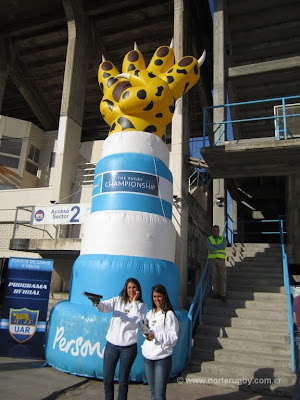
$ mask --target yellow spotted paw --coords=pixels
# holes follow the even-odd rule
[[[103,96],[100,106],[100,111],[104,119],[111,128],[109,134],[116,132],[129,130],[150,132],[160,137],[165,134],[167,125],[171,122],[175,107],[175,101],[197,83],[200,77],[200,65],[204,62],[205,52],[199,61],[195,58],[190,56],[184,57],[176,64],[173,49],[168,46],[161,46],[156,51],[147,68],[142,54],[138,49],[132,50],[125,55],[122,66],[122,73],[109,61],[104,61],[100,64],[98,72],[98,79],[100,87],[103,92]]]

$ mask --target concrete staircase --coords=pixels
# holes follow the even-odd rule
[[[187,380],[205,384],[224,386],[239,390],[248,390],[291,397],[296,376],[291,371],[290,345],[288,332],[287,315],[287,302],[284,288],[280,245],[274,244],[236,244],[227,249],[227,292],[228,298],[226,304],[218,299],[207,298],[203,308],[203,323],[197,330],[193,340],[192,356],[184,375]]]

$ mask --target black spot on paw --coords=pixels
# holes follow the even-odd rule
[[[172,73],[173,69],[172,67],[168,72],[168,73]]]
[[[179,74],[182,74],[187,75],[187,71],[184,69],[178,69],[175,71]]]
[[[114,103],[111,101],[107,99],[104,99],[103,102],[106,102],[108,104],[108,108],[112,111],[113,111]]]
[[[197,65],[197,63],[194,67],[194,71],[195,75],[198,75],[199,71],[199,69]]]
[[[130,93],[129,91],[125,91],[122,96],[123,99],[127,99]]]
[[[103,71],[107,71],[112,69],[113,68],[112,64],[108,61],[106,61],[102,63],[101,68]]]
[[[148,76],[151,78],[155,78],[156,76],[151,72],[147,74],[149,75]]]
[[[185,67],[191,64],[192,64],[193,60],[193,58],[189,56],[187,56],[183,58],[179,61],[178,65],[181,67]]]
[[[154,116],[157,118],[162,118],[163,116],[163,114],[161,113],[159,113]]]
[[[113,96],[114,100],[118,102],[119,101],[121,96],[126,89],[132,86],[130,84],[128,81],[119,81],[115,87],[114,86],[113,92]]]
[[[100,85],[99,85],[102,92],[103,92],[103,84],[101,82]]]
[[[152,133],[157,131],[157,128],[153,125],[149,125],[149,126],[145,128],[146,133],[147,132]]]
[[[139,54],[136,50],[132,50],[128,55],[128,60],[131,62],[136,62],[139,58]]]
[[[117,122],[119,123],[122,128],[122,130],[129,129],[133,129],[131,128],[135,129],[135,127],[129,119],[125,117],[121,117],[119,118],[118,118]]]
[[[157,86],[157,91],[155,95],[155,96],[160,97],[161,96],[164,89],[163,86],[159,86],[158,88]]]
[[[106,72],[103,73],[103,78],[105,78],[105,79],[111,76],[111,74]]]
[[[186,82],[183,93],[185,93],[189,85],[189,81],[187,84]]]
[[[156,59],[154,62],[155,65],[158,66],[162,65],[163,63],[163,61],[159,59]]]
[[[140,70],[136,70],[134,73],[134,76],[138,77],[140,72]]]
[[[159,48],[157,52],[157,56],[160,57],[165,57],[169,52],[169,48],[165,46],[163,46]]]
[[[146,108],[143,109],[143,111],[150,111],[153,107],[153,102],[151,101]]]
[[[111,127],[110,132],[114,130],[116,126],[116,123],[114,122]]]
[[[145,99],[147,95],[146,91],[144,90],[139,90],[137,93],[137,97],[142,100],[143,99]]]
[[[131,71],[135,69],[135,68],[134,64],[129,64],[128,69],[127,67],[127,71]]]
[[[167,81],[169,84],[173,82],[174,82],[174,78],[171,76],[167,76]]]
[[[109,88],[113,85],[119,80],[115,78],[109,78],[107,82],[107,87]]]

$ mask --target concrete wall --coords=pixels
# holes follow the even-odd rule
[[[18,168],[9,168],[22,177],[21,188],[40,187],[49,186],[50,168],[49,166],[51,154],[53,150],[56,133],[46,133],[32,123],[25,121],[0,115],[0,139],[3,135],[8,137],[22,139],[22,146]],[[40,155],[38,165],[38,171],[36,176],[26,171],[26,162],[29,161],[28,156],[31,144],[40,150]]]
[[[23,175],[25,163],[27,152],[28,139],[30,135],[31,123],[23,120],[11,118],[0,115],[0,139],[3,136],[7,136],[13,138],[24,138],[21,151],[19,164],[18,168],[10,168],[19,175]]]
[[[100,160],[104,141],[102,140],[97,140],[99,141],[85,142],[81,143],[80,148],[79,150],[81,155],[88,161],[86,162],[96,163]]]
[[[206,210],[208,207],[208,196],[200,186],[197,191],[197,195],[198,199],[201,198],[201,202],[197,201],[194,195],[188,194],[188,201],[189,219],[188,224],[188,247],[187,264],[189,280],[188,281],[188,295],[193,295],[205,264],[207,257],[207,251],[205,245],[205,241],[207,237],[211,232],[211,221]],[[200,206],[202,202],[204,207]]]

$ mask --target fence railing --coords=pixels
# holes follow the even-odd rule
[[[290,338],[291,358],[291,366],[293,374],[296,370],[295,351],[294,336],[294,325],[293,321],[292,302],[292,298],[290,288],[289,270],[288,265],[288,259],[285,248],[285,242],[284,238],[285,232],[284,224],[285,220],[281,218],[279,221],[280,237],[282,253],[283,273],[285,290],[287,298],[288,320],[288,330]]]
[[[219,145],[224,141],[228,141],[233,140],[233,133],[235,126],[247,123],[255,124],[269,120],[274,122],[274,135],[277,140],[299,137],[300,117],[300,103],[295,103],[291,104],[292,101],[300,101],[300,96],[288,96],[290,97],[275,98],[235,103],[230,103],[222,105],[212,106],[208,106],[204,108],[203,117],[203,147],[207,146],[207,142],[211,145]],[[268,114],[250,117],[245,114],[245,118],[233,118],[240,107],[247,106],[247,113],[249,113],[249,109],[251,105],[257,105],[261,103],[260,113],[265,112],[265,109],[272,110],[272,115]],[[210,122],[207,122],[206,115],[210,109],[225,108],[226,120]]]
[[[275,236],[279,238],[280,233],[279,220],[281,219],[264,219],[242,220],[233,220],[228,214],[227,216],[226,235],[230,243],[234,243],[237,236],[241,236],[243,235],[246,237],[256,236],[258,241],[265,235],[270,235]],[[243,233],[241,232],[243,229]],[[245,241],[243,237],[243,241]],[[286,231],[283,232],[286,233]]]
[[[196,323],[198,320],[198,324],[201,325],[202,321],[203,300],[211,286],[210,282],[209,269],[209,260],[207,259],[203,270],[191,305],[188,313],[188,317],[190,321],[189,334],[189,349],[188,358],[192,357],[191,356],[192,341],[193,331]]]
[[[16,209],[14,224],[12,236],[12,240],[16,239],[17,235],[18,228],[21,226],[30,227],[30,228],[40,232],[41,239],[47,238],[52,239],[56,239],[60,237],[59,232],[59,227],[55,226],[52,232],[45,226],[47,225],[39,226],[32,226],[32,213],[36,206],[17,206]]]
[[[197,186],[205,186],[209,184],[211,179],[208,171],[203,169],[204,170],[199,169],[195,169],[191,175],[189,177],[189,183],[188,181],[189,190]]]
[[[94,177],[96,165],[95,163],[82,163],[80,164],[76,164],[75,166],[73,182],[74,185],[80,185],[78,186],[85,185],[92,185],[94,181]]]

